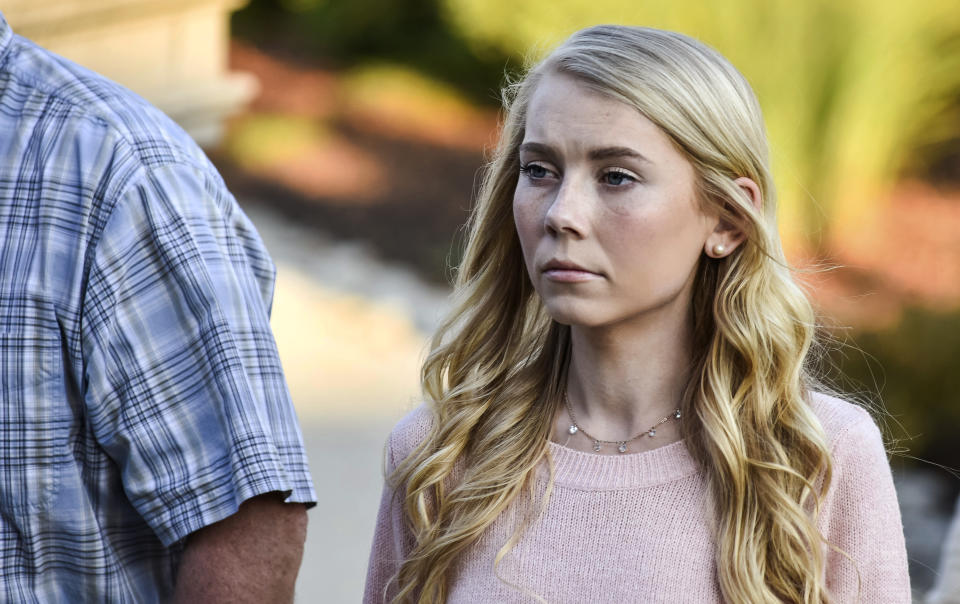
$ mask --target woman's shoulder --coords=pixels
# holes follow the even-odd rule
[[[432,414],[425,403],[420,403],[403,417],[392,429],[387,445],[389,462],[391,467],[395,467],[397,463],[409,456],[418,445],[426,439],[432,424]]]
[[[861,442],[865,439],[870,440],[880,437],[880,432],[872,416],[864,407],[831,394],[820,392],[809,392],[809,401],[812,409],[818,418],[825,433],[828,445],[832,450],[842,443],[852,439]]]

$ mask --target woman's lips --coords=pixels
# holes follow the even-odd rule
[[[549,280],[564,283],[575,283],[591,281],[600,277],[598,274],[581,269],[563,268],[548,268],[543,271],[544,277]]]

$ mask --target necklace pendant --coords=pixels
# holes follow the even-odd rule
[[[681,417],[681,413],[680,409],[676,409],[674,416],[675,419],[680,419]]]
[[[648,432],[647,435],[652,438],[653,437],[656,435],[656,430],[655,428],[651,428]]]
[[[568,433],[572,435],[577,433],[580,429],[575,425],[570,425],[568,429]]]
[[[595,440],[593,444],[593,450],[598,453],[601,449],[601,444],[599,441]]]
[[[627,446],[626,442],[620,442],[617,448],[620,453],[625,453],[627,450]]]

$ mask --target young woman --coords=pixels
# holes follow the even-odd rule
[[[717,52],[684,35],[644,28],[601,26],[577,32],[508,91],[506,122],[471,220],[467,250],[457,278],[455,310],[436,335],[421,374],[427,401],[396,426],[388,443],[388,482],[382,501],[367,580],[365,602],[910,602],[910,590],[899,510],[880,433],[865,410],[819,392],[808,368],[815,323],[810,304],[791,278],[776,232],[773,187],[760,108],[746,80]]]

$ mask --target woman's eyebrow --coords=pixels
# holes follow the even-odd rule
[[[548,157],[552,159],[555,159],[557,155],[556,151],[550,146],[542,143],[534,142],[527,142],[519,145],[519,152],[524,153],[537,154]]]
[[[618,146],[611,146],[592,149],[587,154],[588,159],[593,161],[613,158],[626,157],[633,158],[648,163],[653,163],[642,154],[628,147]],[[556,157],[557,153],[553,148],[546,144],[535,142],[527,142],[520,145],[519,150],[522,153],[527,153],[543,155],[552,159]]]
[[[650,160],[638,152],[627,147],[613,146],[593,149],[588,152],[588,158],[591,160],[597,160],[622,157],[627,157],[637,159],[643,162],[652,163]]]

